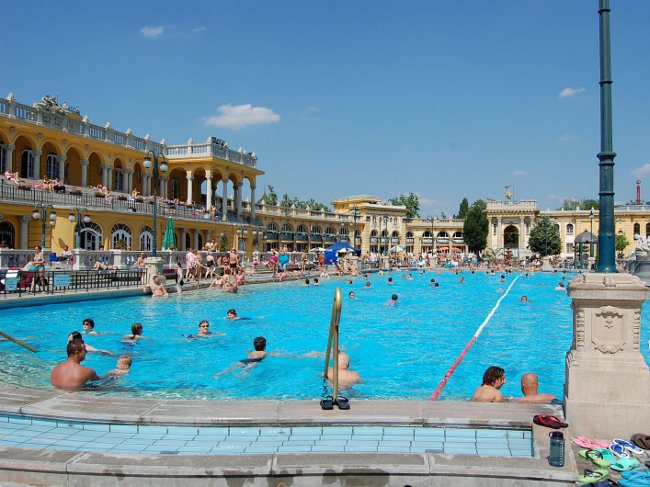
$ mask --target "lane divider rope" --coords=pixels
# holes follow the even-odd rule
[[[491,319],[500,305],[502,301],[508,294],[521,275],[519,273],[511,283],[504,294],[498,299],[495,305],[469,341],[468,341],[463,350],[453,363],[451,365],[433,393],[430,397],[429,400],[433,401],[437,399],[445,386],[448,380],[453,374],[457,367],[463,359],[482,331]]]

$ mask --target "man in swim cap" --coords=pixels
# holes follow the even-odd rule
[[[516,399],[516,402],[541,404],[553,402],[556,398],[554,395],[545,393],[538,393],[538,377],[533,373],[525,373],[521,379],[521,390],[524,395],[523,397]]]
[[[472,398],[473,401],[482,402],[503,402],[504,399],[502,394],[499,389],[505,384],[505,372],[503,368],[496,366],[490,366],[485,372],[483,376],[483,383],[475,392]]]
[[[70,390],[72,391],[79,390],[89,381],[99,380],[99,378],[93,369],[80,365],[85,358],[86,354],[86,346],[82,340],[71,340],[67,346],[67,360],[53,368],[51,375],[51,384],[58,389]]]
[[[349,370],[350,360],[349,355],[344,352],[339,352],[338,363],[338,383],[340,389],[346,389],[358,383],[362,382],[362,379],[356,371]],[[333,367],[328,368],[327,376],[331,383],[333,376]]]

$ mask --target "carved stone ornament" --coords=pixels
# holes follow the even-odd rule
[[[609,353],[613,354],[623,350],[625,343],[624,327],[623,318],[624,314],[618,308],[611,306],[602,306],[599,311],[595,312],[594,319],[592,322],[592,341],[596,349],[603,353]]]

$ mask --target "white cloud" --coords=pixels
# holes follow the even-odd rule
[[[164,32],[164,26],[144,26],[140,31],[141,35],[148,38],[157,38],[161,36]]]
[[[246,126],[262,124],[277,123],[281,117],[270,109],[263,107],[254,107],[250,104],[236,105],[227,104],[219,106],[217,110],[219,115],[207,118],[204,123],[208,126],[212,126],[236,129],[240,129]]]
[[[638,178],[642,178],[650,174],[650,163],[647,163],[642,166],[632,171],[631,174]]]
[[[528,175],[528,172],[523,170],[514,170],[512,174],[517,177],[524,176]]]
[[[558,140],[561,142],[571,142],[577,140],[577,136],[570,134],[565,134],[561,136],[560,136]]]
[[[206,31],[206,27],[202,26],[203,25],[199,25],[195,27],[192,30],[193,33],[200,33]]]
[[[560,98],[566,98],[574,96],[574,95],[586,92],[586,88],[583,87],[579,88],[573,88],[567,87],[560,92],[559,97]]]

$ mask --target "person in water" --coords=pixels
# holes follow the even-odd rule
[[[499,390],[506,382],[504,369],[497,366],[490,366],[485,372],[483,376],[483,384],[477,388],[472,398],[473,401],[482,402],[504,402],[503,394]]]
[[[81,363],[85,359],[87,351],[85,343],[81,340],[73,340],[68,343],[66,351],[67,353],[67,359],[53,368],[50,383],[55,387],[59,389],[74,391],[82,389],[87,382],[91,381],[95,381],[100,379],[92,368],[82,366]]]
[[[362,382],[361,376],[355,371],[349,369],[350,363],[350,358],[348,354],[344,352],[339,352],[338,361],[338,384],[340,389],[347,389],[358,383]],[[333,379],[333,367],[328,367],[327,377],[331,383]]]
[[[126,375],[130,373],[130,369],[132,364],[132,359],[130,355],[124,354],[119,357],[116,366],[116,368],[108,372],[104,377],[118,377]]]
[[[229,368],[214,375],[215,379],[225,374],[233,371],[238,367],[244,367],[244,372],[250,369],[258,363],[264,360],[267,356],[266,347],[267,343],[266,338],[260,336],[255,338],[253,342],[254,350],[248,353],[247,357],[236,362],[229,367]]]
[[[558,400],[554,395],[546,393],[538,393],[538,378],[536,374],[530,372],[523,375],[521,379],[521,390],[524,395],[523,397],[516,399],[516,402],[541,404],[548,403]]]

